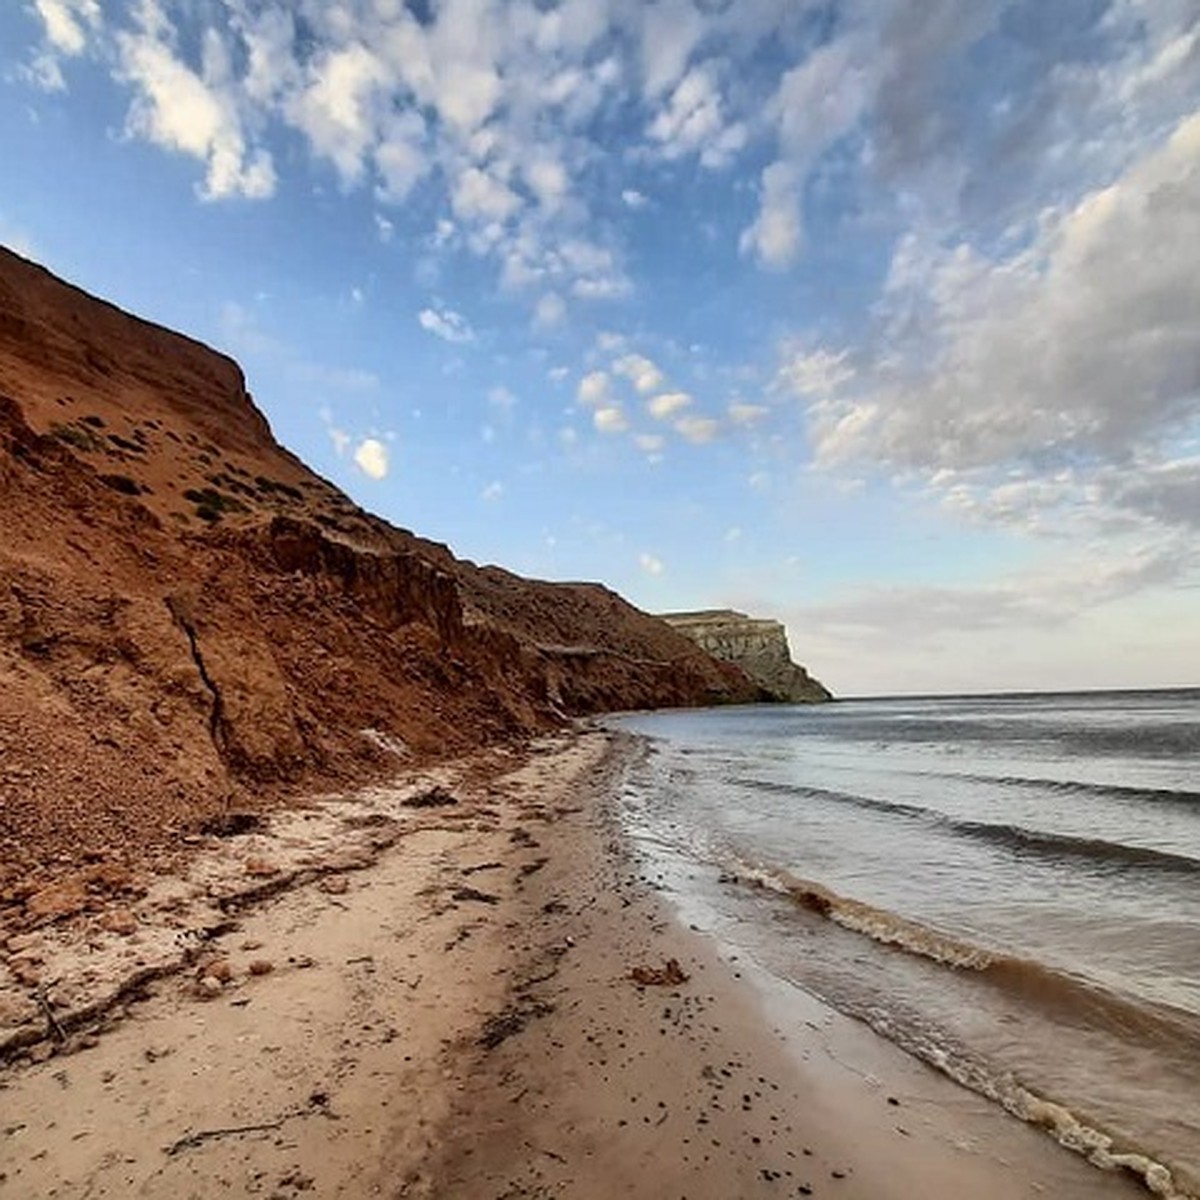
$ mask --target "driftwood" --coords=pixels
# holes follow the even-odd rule
[[[54,1011],[47,993],[55,984],[51,983],[36,988],[35,998],[47,1022],[47,1031],[60,1045],[66,1041],[66,1034]]]

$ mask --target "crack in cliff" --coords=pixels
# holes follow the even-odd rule
[[[209,673],[199,646],[198,635],[194,625],[173,597],[167,597],[166,602],[168,610],[187,638],[191,655],[201,680],[209,694],[211,701],[208,723],[209,735],[218,753],[224,758],[226,743],[223,696],[217,683]]]

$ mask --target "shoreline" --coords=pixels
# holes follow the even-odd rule
[[[616,822],[615,800],[632,739],[587,729],[542,739],[524,757],[492,752],[381,788],[272,816],[269,830],[226,839],[195,860],[224,859],[226,871],[193,872],[189,887],[149,895],[161,916],[186,922],[187,904],[208,904],[224,924],[189,950],[186,966],[123,998],[103,1024],[71,1034],[80,1053],[4,1069],[0,1077],[0,1190],[6,1196],[203,1196],[220,1189],[263,1196],[521,1197],[733,1197],[820,1195],[844,1197],[1132,1197],[1146,1194],[1131,1177],[1101,1171],[797,989],[772,985],[680,921],[653,881],[642,877]],[[161,945],[140,909],[134,934],[108,933],[75,967],[116,944],[148,956]],[[457,797],[455,805],[411,808],[403,802],[434,784]],[[259,895],[221,907],[212,895],[233,882],[230,865],[243,869],[238,885]],[[46,979],[69,960],[45,953]],[[258,858],[277,878],[244,875]]]

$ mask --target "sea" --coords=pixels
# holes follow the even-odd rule
[[[754,706],[622,715],[608,724],[643,737],[644,752],[629,765],[620,800],[623,822],[646,871],[687,913],[776,978],[804,989],[1101,1165],[1130,1168],[1159,1196],[1200,1197],[1200,689],[852,700],[817,706]]]

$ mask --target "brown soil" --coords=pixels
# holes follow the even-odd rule
[[[737,668],[715,662],[682,636],[597,584],[547,584],[457,560],[450,551],[368,514],[275,442],[235,362],[185,337],[130,316],[0,248],[0,865],[0,924],[11,928],[47,923],[138,891],[137,868],[148,856],[176,853],[207,823],[270,808],[297,796],[547,730],[572,716],[610,709],[755,699],[757,690]]]

